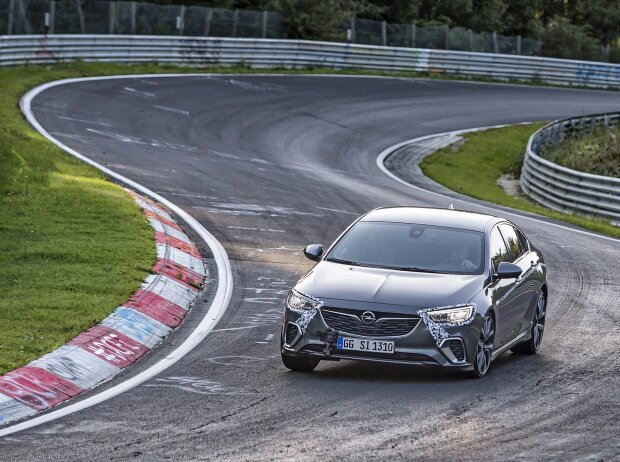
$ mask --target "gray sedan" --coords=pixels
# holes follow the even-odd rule
[[[356,220],[326,252],[321,244],[308,245],[304,250],[306,257],[318,263],[298,281],[287,297],[281,336],[281,352],[284,365],[291,370],[311,371],[323,360],[347,359],[445,367],[459,369],[475,377],[486,375],[494,358],[510,348],[514,353],[535,354],[540,347],[544,330],[548,289],[545,263],[541,252],[532,245],[521,230],[507,220],[483,214],[452,210],[407,207],[378,208]]]

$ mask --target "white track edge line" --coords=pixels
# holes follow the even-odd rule
[[[85,162],[117,180],[163,204],[184,220],[205,242],[211,250],[216,264],[218,275],[217,290],[208,311],[195,329],[183,343],[154,365],[134,376],[102,392],[78,402],[40,416],[0,429],[0,437],[5,436],[40,425],[85,409],[105,401],[129,390],[157,375],[174,364],[199,344],[215,326],[226,310],[232,295],[233,281],[229,258],[222,244],[198,222],[195,218],[173,203],[151,190],[101,165],[72,149],[50,135],[35,118],[31,106],[33,99],[42,92],[56,86],[90,80],[89,78],[75,78],[50,82],[36,87],[25,94],[20,101],[20,107],[29,123],[42,135],[71,155]],[[125,77],[111,76],[102,78],[94,78],[98,80]],[[143,74],[140,78],[150,77]]]
[[[376,159],[376,164],[381,171],[392,179],[408,187],[427,193],[447,199],[451,202],[480,206],[494,211],[493,204],[488,205],[446,195],[414,185],[398,177],[387,169],[384,163],[387,158],[397,150],[407,145],[433,138],[442,136],[461,135],[474,132],[506,127],[513,125],[522,125],[531,124],[531,122],[513,124],[505,124],[450,131],[415,138],[398,143],[388,147],[381,152]],[[497,203],[498,206],[513,210],[513,212],[506,211],[499,209],[505,214],[524,219],[541,223],[580,234],[586,235],[613,242],[618,243],[620,239],[615,238],[596,233],[558,224],[547,220],[526,215],[531,212],[520,211]]]

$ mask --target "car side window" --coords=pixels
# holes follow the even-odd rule
[[[510,261],[514,262],[516,260],[521,256],[524,252],[521,242],[517,235],[516,230],[511,226],[506,224],[502,224],[498,226],[501,233],[508,248],[509,255]]]
[[[495,272],[499,264],[504,261],[510,261],[509,253],[503,238],[499,231],[497,227],[492,229],[490,236],[490,253],[493,270]]]
[[[514,261],[518,259],[525,251],[522,245],[516,230],[512,226],[508,225],[499,225],[498,227],[500,231],[504,237],[504,241],[508,247],[508,252],[510,255],[510,261]]]
[[[527,252],[529,249],[528,241],[527,239],[521,230],[515,227],[516,232],[519,239],[524,252]]]

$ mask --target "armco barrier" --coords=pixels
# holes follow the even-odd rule
[[[54,63],[73,60],[131,63],[172,63],[191,66],[225,65],[242,63],[255,68],[286,67],[294,68],[319,67],[344,69],[351,68],[392,71],[412,71],[500,79],[508,79],[593,87],[620,88],[620,65],[614,64],[497,54],[421,49],[387,47],[340,43],[294,40],[163,36],[91,35],[30,35],[26,36],[0,36],[0,66]]]
[[[620,113],[610,113],[577,117],[557,121],[540,129],[530,137],[527,145],[520,183],[523,191],[534,200],[554,210],[571,213],[575,212],[599,217],[610,220],[615,225],[620,226],[620,178],[608,177],[580,172],[557,165],[541,157],[541,150],[556,144],[573,132],[592,132],[595,128],[605,126],[620,126]]]

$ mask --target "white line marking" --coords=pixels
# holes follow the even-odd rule
[[[491,210],[495,213],[499,210],[504,214],[541,223],[562,229],[593,237],[618,243],[620,239],[610,237],[576,228],[565,226],[541,219],[528,216],[524,212],[520,213],[515,209],[511,209],[515,212],[509,212],[499,209],[496,209],[491,206],[449,196],[433,191],[425,189],[402,180],[387,169],[384,164],[385,159],[395,151],[400,148],[413,143],[437,137],[455,135],[460,135],[473,132],[505,127],[513,124],[503,124],[494,126],[480,127],[454,131],[450,131],[416,138],[401,142],[391,146],[382,151],[376,159],[376,164],[381,171],[394,180],[408,187],[430,194],[447,199],[446,204],[456,202],[466,204],[479,206]]]
[[[315,208],[327,211],[329,211],[347,214],[358,216],[360,215],[360,214],[353,212],[346,211],[335,209],[328,208],[317,206],[315,206]]]
[[[190,115],[190,112],[186,110],[177,109],[169,107],[157,105],[153,105],[153,107],[166,111],[183,115],[188,116]]]
[[[212,332],[218,332],[233,331],[240,330],[249,329],[261,326],[261,324],[256,324],[252,325],[246,326],[227,328],[217,329],[212,330]]]
[[[40,93],[52,87],[74,83],[95,80],[107,80],[127,78],[136,78],[136,76],[108,76],[93,78],[75,78],[46,83],[31,90],[23,96],[20,102],[21,109],[30,124],[41,134],[71,155],[98,169],[107,175],[125,184],[163,204],[185,221],[205,242],[212,251],[218,274],[217,289],[210,308],[195,329],[182,344],[157,363],[140,373],[102,392],[75,403],[32,419],[1,429],[0,437],[8,435],[40,425],[85,409],[105,401],[129,390],[154,377],[177,362],[198,345],[213,329],[226,310],[232,295],[233,282],[230,261],[224,248],[219,241],[200,224],[195,218],[173,203],[149,189],[103,166],[65,145],[50,135],[37,120],[32,111],[32,101]]]

